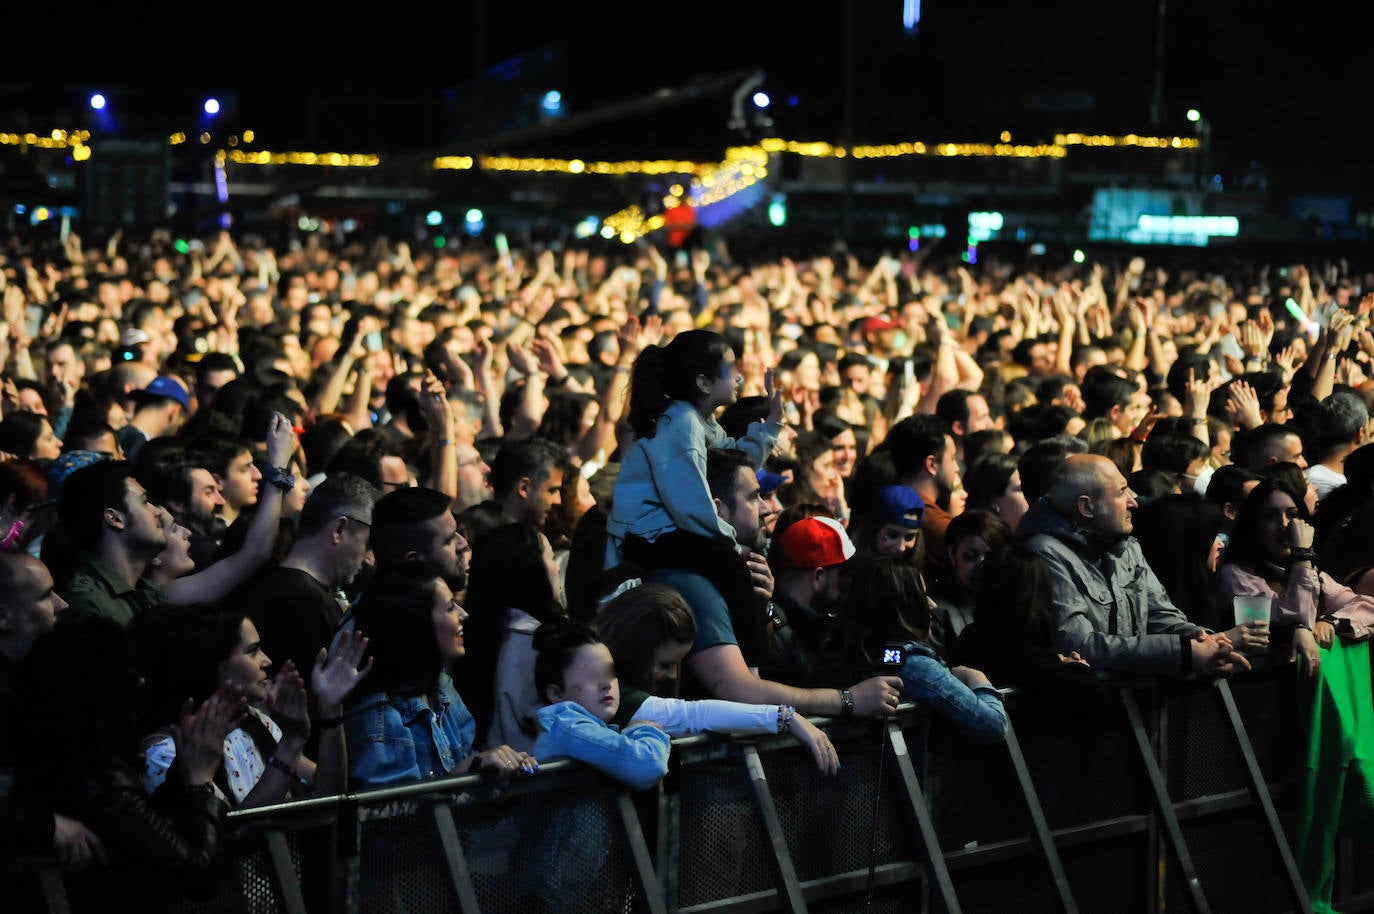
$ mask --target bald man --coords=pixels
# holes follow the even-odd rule
[[[1224,636],[1214,635],[1188,621],[1170,599],[1132,537],[1131,511],[1138,505],[1124,477],[1109,459],[1096,455],[1078,454],[1069,456],[1052,474],[1048,493],[1024,516],[1018,529],[1030,547],[1045,559],[1054,581],[1059,651],[1065,655],[1076,651],[1096,669],[1148,675],[1227,675],[1249,665]]]

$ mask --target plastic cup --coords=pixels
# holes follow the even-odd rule
[[[1232,599],[1236,624],[1241,625],[1257,621],[1267,623],[1270,619],[1273,597],[1269,596],[1237,596]]]

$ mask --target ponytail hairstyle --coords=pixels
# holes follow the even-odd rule
[[[721,334],[707,330],[688,330],[677,334],[666,346],[649,346],[636,358],[631,379],[628,421],[637,438],[651,439],[656,433],[656,422],[673,400],[681,400],[696,404],[702,401],[703,395],[696,385],[696,380],[701,374],[713,378],[718,375],[721,363],[731,355],[730,343]]]
[[[536,689],[541,701],[547,702],[547,692],[550,685],[563,689],[565,672],[577,651],[584,646],[603,643],[595,627],[585,623],[556,620],[539,625],[533,636],[533,646],[537,654],[534,671]]]

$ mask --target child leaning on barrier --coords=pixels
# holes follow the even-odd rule
[[[593,627],[578,623],[545,623],[536,633],[536,685],[549,704],[538,712],[543,732],[536,743],[535,754],[546,759],[561,756],[581,761],[637,790],[651,787],[666,774],[671,737],[708,729],[745,733],[794,732],[811,749],[823,771],[834,772],[839,761],[827,737],[789,707],[716,701],[691,702],[674,699],[647,697],[623,730],[612,724],[620,704],[620,688],[611,654]]]
[[[779,720],[790,716],[790,726],[785,730],[811,751],[819,769],[831,774],[840,767],[836,753],[827,736],[793,709],[771,705],[753,705],[721,700],[681,701],[676,696],[681,663],[693,645],[697,630],[691,610],[678,592],[668,585],[649,583],[629,589],[610,601],[597,616],[596,627],[613,659],[620,686],[620,709],[611,722],[619,724],[633,719],[650,720],[662,726],[672,737],[704,731],[727,731],[735,733],[778,733]]]

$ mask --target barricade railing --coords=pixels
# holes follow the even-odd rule
[[[1311,911],[1287,837],[1293,834],[1298,757],[1294,670],[1289,666],[1246,672],[1227,682],[1109,682],[1115,705],[1103,720],[1083,723],[1006,692],[1010,723],[1004,744],[974,747],[909,703],[890,720],[820,720],[838,749],[843,767],[834,777],[819,773],[809,752],[786,737],[731,739],[713,735],[674,740],[673,765],[659,790],[636,795],[574,762],[546,762],[538,775],[500,784],[485,773],[231,812],[235,869],[214,900],[186,904],[186,912],[370,914],[374,912],[646,912],[861,911],[1258,912]],[[1343,911],[1374,910],[1374,850],[1347,840],[1341,844],[1335,904]],[[42,870],[49,910],[62,910],[61,884],[50,866]]]

